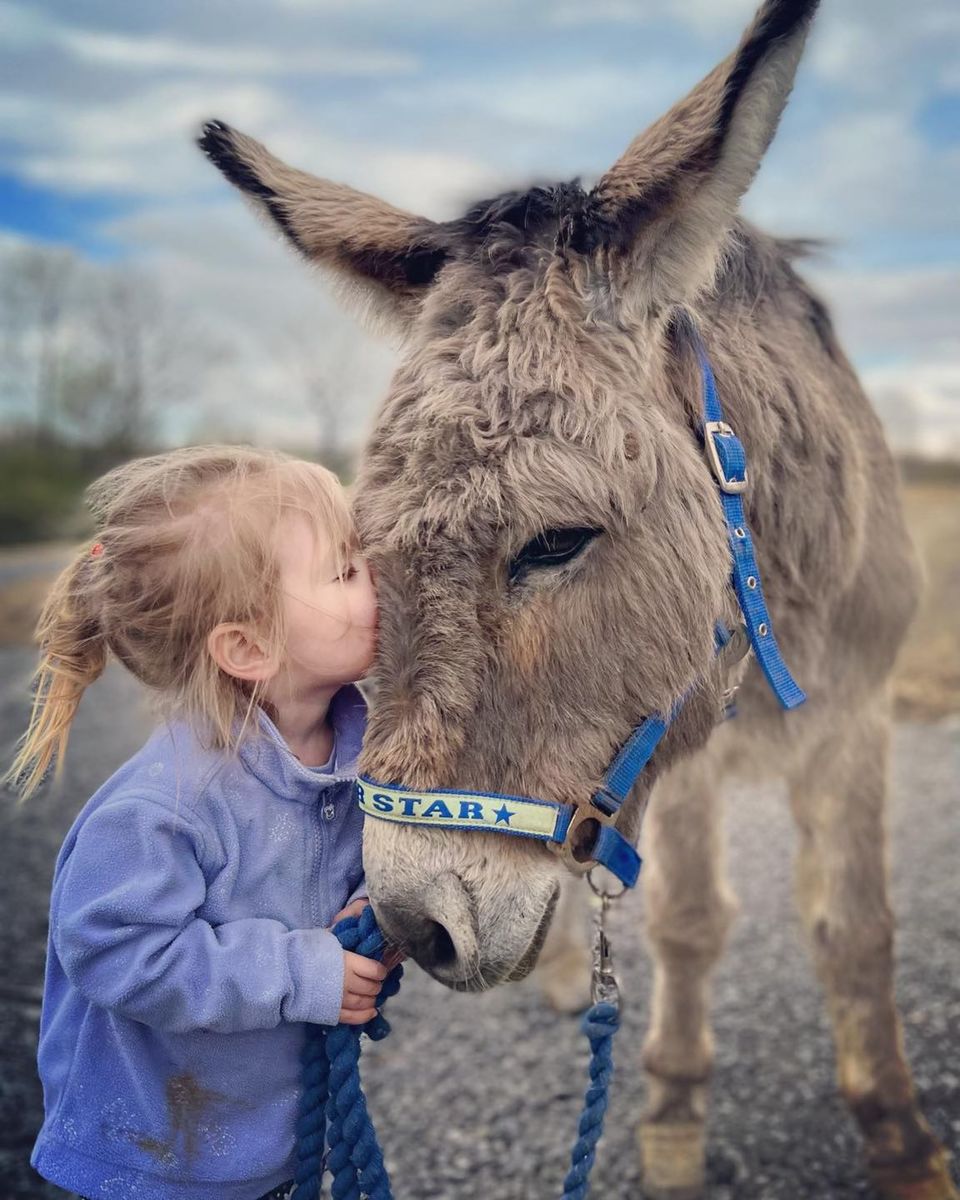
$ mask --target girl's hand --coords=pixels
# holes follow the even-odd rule
[[[332,925],[336,925],[341,919],[352,916],[359,916],[365,907],[370,903],[368,898],[359,898],[347,906],[334,917]],[[386,951],[383,958],[383,964],[388,972],[406,959],[406,955],[397,949],[390,946]]]
[[[383,964],[364,956],[344,951],[344,979],[342,1004],[339,1016],[340,1023],[355,1025],[364,1024],[376,1015],[375,1001],[388,970]]]

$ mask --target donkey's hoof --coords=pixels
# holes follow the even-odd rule
[[[698,1122],[677,1123],[645,1123],[640,1126],[639,1137],[643,1171],[643,1190],[648,1200],[700,1200],[704,1193],[705,1181],[705,1126]]]
[[[571,945],[560,950],[546,961],[541,960],[536,969],[536,978],[542,992],[550,1006],[558,1013],[573,1014],[586,1010],[591,1005],[589,952],[586,947]]]
[[[883,1200],[960,1200],[960,1192],[952,1181],[947,1153],[939,1149],[923,1164],[908,1166],[899,1165],[886,1167],[874,1166],[869,1169],[869,1175],[876,1191]]]

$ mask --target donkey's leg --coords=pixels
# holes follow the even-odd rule
[[[574,1013],[585,1010],[590,1003],[591,955],[589,939],[589,902],[587,886],[583,880],[566,874],[561,883],[561,893],[549,931],[535,971],[535,977],[548,1002],[557,1012]]]
[[[646,1195],[667,1200],[687,1200],[701,1195],[704,1183],[705,1125],[708,1083],[713,1058],[712,1039],[708,1024],[708,973],[720,955],[735,906],[722,878],[719,799],[712,783],[708,758],[701,754],[677,764],[658,784],[650,802],[646,825],[645,888],[648,933],[655,965],[651,1023],[643,1052],[649,1094],[640,1137]]]
[[[884,818],[889,721],[884,705],[878,704],[856,715],[815,749],[804,772],[791,783],[791,802],[799,831],[797,890],[803,921],[810,939],[817,973],[824,986],[834,1030],[840,1087],[864,1134],[870,1178],[886,1200],[957,1200],[944,1155],[919,1112],[903,1050],[901,1032],[893,995],[893,920],[887,897]]]

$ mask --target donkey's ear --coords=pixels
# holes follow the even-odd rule
[[[197,144],[218,169],[276,224],[295,247],[309,260],[330,270],[349,298],[358,302],[365,315],[373,315],[402,330],[415,314],[425,293],[447,257],[436,224],[398,209],[372,196],[291,168],[272,155],[262,144],[217,120],[205,124]]]
[[[818,0],[766,0],[734,53],[705,78],[692,92],[634,141],[594,188],[590,215],[580,233],[583,250],[605,248],[611,272],[626,303],[636,314],[660,312],[665,306],[690,300],[713,279],[723,242],[735,218],[739,201],[755,174],[783,111]]]

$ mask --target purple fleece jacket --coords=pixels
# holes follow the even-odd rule
[[[342,995],[343,950],[328,928],[337,911],[363,892],[361,855],[362,814],[354,800],[355,765],[365,725],[365,701],[351,685],[338,691],[330,708],[337,746],[328,768],[315,771],[300,764],[261,711],[260,734],[243,742],[238,759],[204,749],[185,724],[165,724],[84,806],[64,842],[55,867],[38,1061],[46,1115],[30,1161],[44,1178],[93,1200],[253,1200],[293,1175],[294,1134],[304,1022],[336,1024]]]

